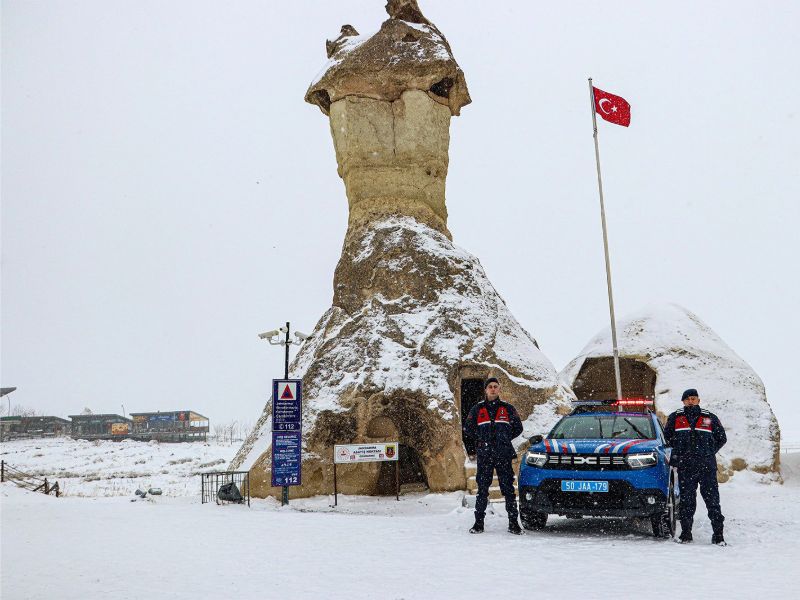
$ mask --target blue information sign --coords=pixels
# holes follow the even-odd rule
[[[283,432],[273,431],[272,450],[272,487],[301,485],[301,453],[302,441],[301,432]]]
[[[271,484],[276,487],[301,484],[302,432],[302,380],[275,379],[273,383],[272,479]]]

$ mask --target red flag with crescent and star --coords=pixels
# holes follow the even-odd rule
[[[630,123],[630,105],[624,98],[593,87],[593,91],[596,113],[600,115],[606,121],[623,126],[628,127]]]

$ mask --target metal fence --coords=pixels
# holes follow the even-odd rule
[[[47,478],[41,478],[31,475],[13,467],[4,461],[0,461],[0,482],[10,482],[24,489],[35,492],[40,491],[48,495],[54,493],[56,497],[60,497],[60,488],[58,482],[49,483]]]
[[[217,504],[224,504],[233,503],[250,505],[250,484],[248,471],[225,471],[221,472],[213,472],[201,473],[201,500],[203,504],[213,502]]]

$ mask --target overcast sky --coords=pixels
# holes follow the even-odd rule
[[[347,201],[337,170],[326,117],[302,100],[308,84],[325,62],[325,43],[347,22],[363,33],[374,31],[386,17],[382,0],[298,2],[3,0],[2,19],[2,386],[18,386],[11,402],[63,417],[89,407],[96,412],[194,409],[216,421],[256,421],[269,394],[270,380],[283,375],[282,352],[255,336],[284,322],[308,333],[331,303],[333,273],[346,229]],[[599,124],[616,303],[620,316],[651,302],[674,301],[697,313],[761,376],[787,442],[800,442],[800,406],[795,349],[799,340],[800,156],[798,4],[794,2],[505,2],[420,0],[423,11],[447,35],[474,99],[452,123],[447,202],[454,241],[479,257],[494,285],[559,370],[609,321],[586,77],[632,103],[631,128]]]

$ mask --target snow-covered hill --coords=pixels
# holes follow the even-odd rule
[[[131,440],[115,441],[90,441],[67,438],[42,439],[16,440],[0,444],[0,457],[15,468],[40,478],[48,478],[49,482],[57,481],[63,494],[69,496],[132,496],[137,488],[160,487],[166,496],[200,496],[200,472],[224,470],[238,446],[203,443],[176,443],[140,442]]]

